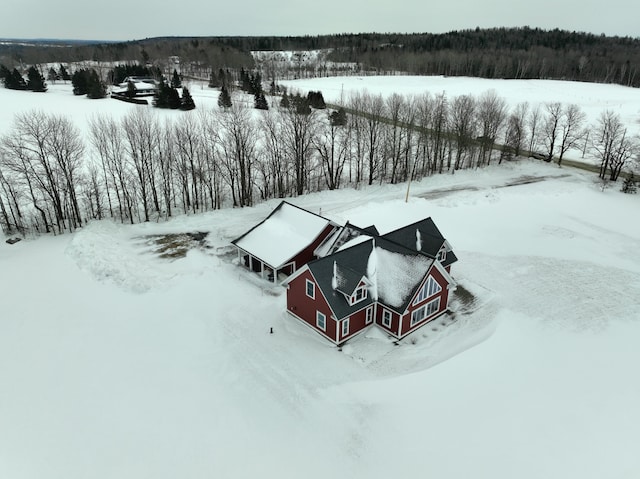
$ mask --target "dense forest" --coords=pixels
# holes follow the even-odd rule
[[[293,51],[328,50],[327,61],[357,65],[356,72],[428,74],[493,78],[540,78],[612,83],[640,87],[640,38],[610,37],[585,33],[523,27],[465,30],[439,34],[382,34],[378,33],[291,37],[166,37],[116,43],[35,43],[31,44],[6,42],[0,45],[0,62],[10,68],[20,65],[58,62],[96,61],[113,62],[120,61],[161,62],[170,57],[179,57],[181,62],[195,64],[210,68],[252,69],[256,67],[251,51]]]

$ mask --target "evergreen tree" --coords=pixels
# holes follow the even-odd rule
[[[285,89],[280,101],[280,106],[285,109],[289,109],[290,107],[290,99]]]
[[[291,104],[295,110],[297,114],[302,114],[307,115],[311,113],[310,103],[308,97],[301,97],[300,93],[296,93],[290,100]]]
[[[176,88],[172,87],[168,87],[168,107],[171,109],[179,109],[181,106],[181,100],[178,92]]]
[[[159,86],[154,96],[153,102],[153,106],[160,108],[169,108],[168,91],[169,87],[162,81]]]
[[[85,69],[81,69],[75,71],[71,79],[73,87],[73,95],[83,95],[87,94],[88,90],[88,71]]]
[[[15,68],[4,78],[5,87],[9,89],[20,90],[26,90],[26,83],[19,71]]]
[[[635,179],[633,172],[632,171],[624,181],[621,189],[622,193],[633,194],[637,192],[637,187]]]
[[[232,104],[231,98],[227,89],[223,84],[220,94],[218,98],[218,106],[225,109],[229,108],[233,105]]]
[[[127,77],[135,76],[144,77],[151,77],[156,78],[157,74],[157,68],[153,67],[150,68],[139,64],[127,64],[125,65],[119,65],[114,67],[114,69],[109,72],[108,76],[114,85],[118,85],[124,82]]]
[[[66,82],[67,81],[71,80],[71,77],[68,72],[64,66],[65,65],[60,64],[59,74],[61,79]]]
[[[60,76],[53,67],[51,67],[48,72],[47,79],[50,82],[54,82],[58,80],[60,80]]]
[[[47,92],[47,86],[44,78],[38,70],[33,66],[31,66],[27,73],[28,78],[27,83],[27,89],[36,92]]]
[[[0,80],[4,80],[11,72],[10,71],[5,65],[1,64],[0,65]]]
[[[347,121],[347,117],[344,108],[340,107],[339,110],[332,112],[329,117],[331,126],[342,126],[346,125]]]
[[[252,75],[250,79],[250,89],[249,93],[256,95],[257,95],[263,92],[262,83],[262,79],[261,75],[258,71],[254,76]]]
[[[132,98],[136,96],[136,92],[137,90],[133,81],[129,80],[127,83],[127,90],[125,94],[127,98]]]
[[[181,105],[181,101],[178,93],[176,89],[168,85],[163,81],[160,85],[154,97],[153,105],[158,108],[163,108],[178,109]]]
[[[317,109],[325,109],[326,105],[321,91],[310,91],[307,96],[308,100],[310,106]]]
[[[183,87],[182,91],[182,95],[180,109],[186,111],[191,110],[196,108],[196,106],[194,101],[187,87]]]
[[[95,69],[91,69],[87,75],[87,94],[88,98],[93,99],[100,99],[106,97],[106,85],[103,83]]]
[[[171,81],[171,87],[174,88],[181,88],[182,84],[181,76],[177,73],[176,69],[174,69]]]
[[[267,101],[263,92],[262,92],[255,94],[254,101],[254,105],[256,109],[264,110],[268,110],[269,108]]]

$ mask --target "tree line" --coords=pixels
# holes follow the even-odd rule
[[[271,198],[283,198],[320,190],[380,183],[398,183],[469,168],[474,169],[533,153],[542,160],[561,162],[568,150],[590,152],[600,160],[600,177],[614,180],[638,155],[638,142],[628,134],[618,114],[605,110],[594,125],[588,125],[579,106],[552,103],[536,106],[523,102],[509,109],[503,99],[491,91],[476,97],[471,95],[449,98],[443,93],[408,97],[396,94],[386,98],[368,93],[355,94],[336,110],[311,108],[310,98],[318,102],[318,91],[312,95],[286,94],[268,110],[257,111],[240,103],[224,108],[200,109],[163,121],[149,108],[136,108],[121,120],[99,115],[90,119],[86,138],[66,116],[33,111],[16,115],[11,130],[0,138],[0,222],[5,232],[71,232],[91,219],[111,218],[130,223],[168,218],[177,213],[194,213],[229,206],[240,207]]]
[[[615,83],[636,87],[640,86],[640,38],[597,35],[581,32],[523,27],[515,28],[472,29],[436,34],[425,33],[415,34],[371,33],[290,37],[190,37],[156,38],[127,42],[72,44],[65,49],[58,46],[6,44],[0,45],[0,62],[12,67],[20,65],[93,60],[99,62],[138,62],[142,65],[153,63],[157,66],[172,58],[180,58],[183,70],[199,74],[221,68],[254,70],[256,66],[251,51],[289,51],[330,50],[327,61],[355,65],[355,69],[329,68],[325,65],[310,72],[305,69],[298,72],[306,74],[342,74],[370,72],[382,73],[399,72],[418,74],[527,79],[533,78]]]

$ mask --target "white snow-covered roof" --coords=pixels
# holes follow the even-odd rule
[[[433,263],[432,259],[419,255],[405,255],[388,251],[379,247],[375,247],[375,262],[377,293],[380,299],[385,303],[394,307],[400,307],[409,299],[408,297],[413,290],[424,277]]]
[[[337,251],[341,251],[349,248],[358,244],[368,241],[369,241],[373,238],[371,236],[362,234],[348,241],[341,246],[339,247]]]
[[[283,202],[270,216],[235,242],[237,246],[273,267],[279,267],[283,265],[312,243],[331,222],[323,217],[314,214],[285,202]]]

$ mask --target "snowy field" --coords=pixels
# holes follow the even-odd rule
[[[254,207],[178,217],[168,222],[127,226],[108,221],[94,222],[72,235],[28,239],[9,247],[0,234],[0,479],[281,478],[367,478],[406,477],[526,479],[571,478],[640,478],[640,383],[637,372],[640,356],[640,225],[636,219],[640,195],[623,195],[616,185],[602,192],[593,175],[530,160],[486,169],[432,177],[412,185],[410,202],[404,203],[406,184],[318,193],[290,200],[341,223],[375,224],[384,232],[431,215],[460,258],[452,275],[476,297],[472,314],[458,314],[454,323],[428,325],[396,345],[377,329],[350,342],[340,351],[285,313],[285,294],[236,266],[228,244],[278,206],[275,200]],[[109,99],[94,101],[71,96],[71,85],[53,85],[47,94],[0,91],[0,134],[7,132],[13,113],[34,108],[71,115],[81,129],[95,112],[123,115],[136,106]],[[192,232],[207,233],[203,246],[190,249],[184,258],[165,259],[158,255],[157,236]],[[638,92],[620,87],[590,85],[593,100],[619,102],[632,119],[640,107]],[[217,91],[191,86],[197,106],[216,105]],[[347,90],[347,79],[333,79],[331,84],[307,83],[332,100],[331,91]],[[482,93],[486,80],[439,79],[468,85],[458,93]],[[389,78],[359,80],[373,93]],[[583,84],[568,84],[565,101]],[[510,186],[529,176],[541,181]],[[158,112],[162,115],[198,114],[193,112]],[[406,94],[413,92],[408,82],[399,88]]]
[[[412,186],[412,198],[405,204],[403,185],[317,193],[293,201],[339,222],[376,223],[383,231],[431,215],[461,258],[452,270],[459,283],[476,295],[475,311],[450,324],[427,326],[397,345],[378,331],[355,339],[340,351],[285,314],[285,294],[235,266],[227,243],[274,209],[276,201],[249,208],[178,217],[168,223],[125,226],[107,221],[92,223],[76,234],[0,245],[0,477],[14,479],[268,477],[359,477],[630,478],[639,476],[640,392],[636,366],[640,363],[640,226],[632,221],[640,198],[610,189],[601,192],[592,176],[540,163],[525,163],[431,178]],[[190,250],[184,259],[166,260],[155,254],[150,235],[207,231],[206,248]],[[501,187],[525,175],[547,178],[537,183]]]
[[[396,92],[407,96],[420,95],[428,92],[434,95],[444,92],[450,98],[468,94],[478,97],[484,92],[493,90],[512,108],[520,102],[528,102],[532,107],[546,103],[559,102],[565,105],[576,104],[586,113],[588,123],[595,124],[601,112],[608,110],[618,113],[633,135],[640,133],[640,89],[626,87],[618,85],[546,80],[517,80],[485,79],[464,77],[424,76],[394,76],[360,77],[351,76],[284,81],[280,83],[289,88],[303,92],[321,90],[326,102],[340,103],[341,99],[346,101],[352,93],[366,90],[371,94],[380,94],[385,98]]]
[[[394,93],[399,93],[407,96],[424,94],[428,92],[434,95],[444,91],[450,99],[468,93],[477,97],[492,89],[512,107],[525,100],[532,106],[557,101],[565,105],[576,104],[586,113],[588,123],[595,124],[599,115],[607,109],[617,112],[632,134],[640,134],[640,90],[617,85],[545,80],[497,80],[460,77],[424,76],[396,76],[362,77],[349,76],[285,81],[279,82],[290,89],[303,92],[319,89],[327,102],[339,103],[341,99],[347,100],[351,93],[366,91],[372,94],[381,94],[386,97]],[[12,123],[14,114],[35,109],[72,115],[78,126],[84,128],[89,118],[96,114],[108,114],[118,118],[137,106],[112,99],[93,100],[73,96],[71,82],[49,84],[49,92],[42,94],[27,92],[18,92],[0,88],[0,134],[6,132]],[[198,108],[216,108],[219,90],[208,88],[204,82],[186,82]],[[190,112],[182,112],[155,110],[161,115],[173,118],[181,114],[197,114],[198,110]],[[233,100],[244,101],[253,107],[253,97],[246,95],[236,95]]]

